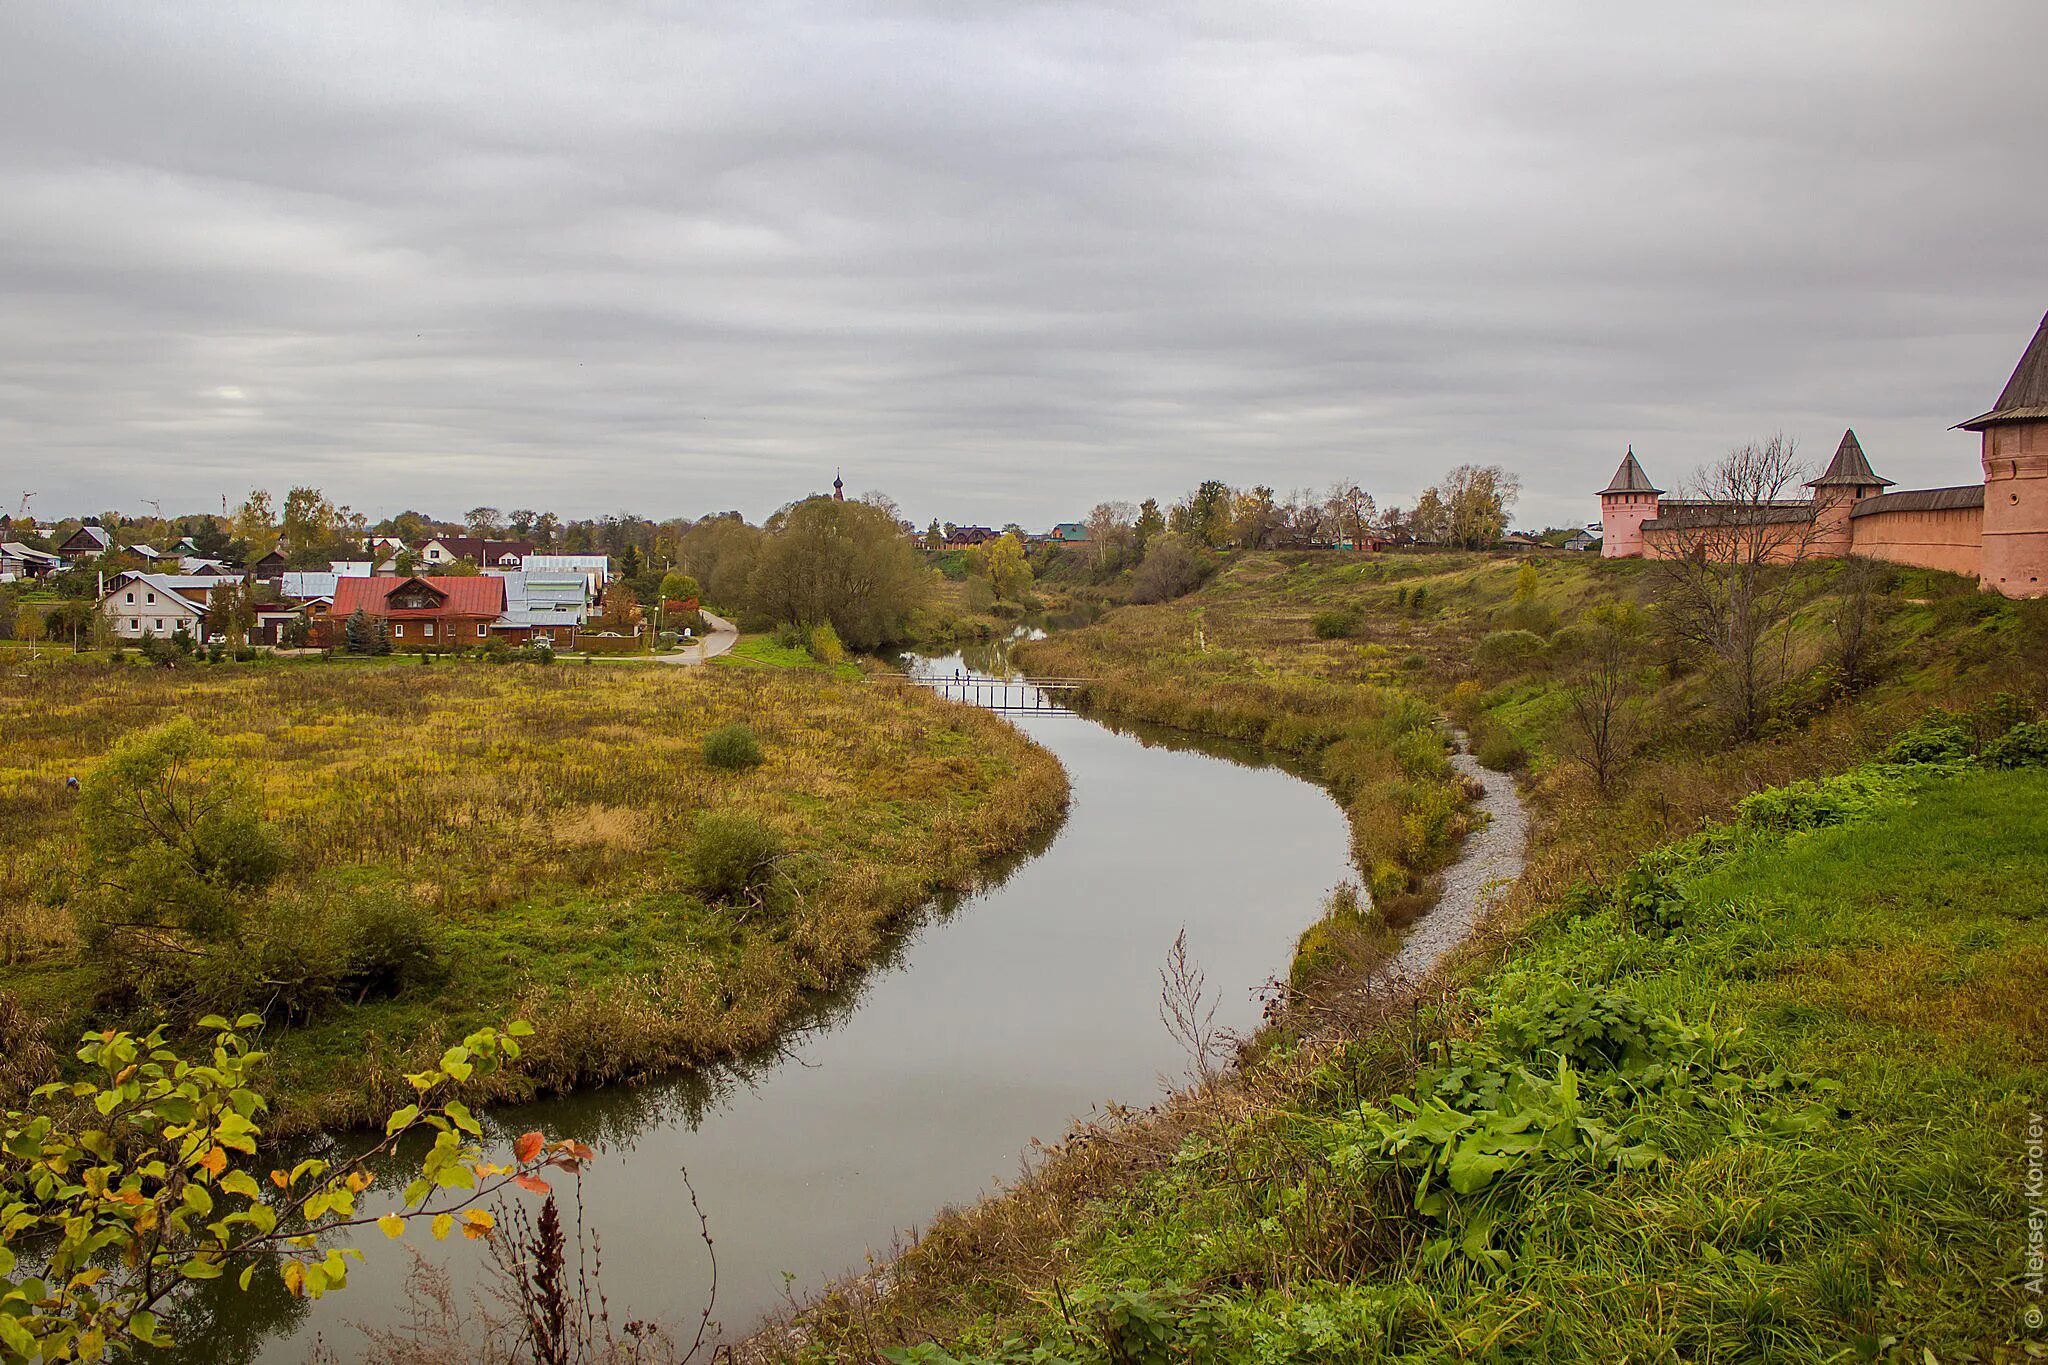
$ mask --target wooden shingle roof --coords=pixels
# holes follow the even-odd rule
[[[2048,420],[2048,315],[2044,315],[2040,326],[2022,356],[1993,409],[1960,424],[1958,429],[1976,431],[1997,423],[2033,420]]]
[[[1806,487],[1842,486],[1879,487],[1892,485],[1893,481],[1876,476],[1852,429],[1847,429],[1828,468],[1822,476],[1807,483]]]
[[[1600,492],[1604,494],[1635,492],[1648,493],[1661,492],[1649,480],[1634,455],[1631,445],[1608,486]]]

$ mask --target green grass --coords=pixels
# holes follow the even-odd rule
[[[819,661],[806,649],[780,644],[771,635],[747,635],[740,638],[729,652],[712,659],[714,665],[743,668],[754,667],[807,670],[831,673],[841,678],[858,679],[862,672],[857,664],[846,662],[828,666]]]

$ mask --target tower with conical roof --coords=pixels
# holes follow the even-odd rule
[[[1603,558],[1642,556],[1644,550],[1643,523],[1658,516],[1660,490],[1652,484],[1634,455],[1631,443],[1615,475],[1600,493],[1603,534],[1601,552]]]
[[[1981,433],[1985,481],[1980,562],[1980,586],[2013,597],[2038,597],[2048,593],[2048,315],[2044,318],[1992,410],[1958,425],[1962,429]]]
[[[1847,428],[1825,473],[1805,485],[1813,491],[1813,536],[1806,553],[1815,557],[1844,557],[1852,552],[1851,514],[1857,502],[1880,493],[1894,481],[1876,476],[1853,430]]]

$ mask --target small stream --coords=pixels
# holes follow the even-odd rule
[[[706,1257],[679,1170],[687,1167],[717,1242],[717,1320],[736,1337],[777,1307],[885,1254],[900,1234],[944,1206],[968,1202],[1015,1172],[1031,1139],[1056,1140],[1072,1120],[1107,1102],[1150,1103],[1189,1063],[1159,1020],[1159,971],[1180,929],[1221,1002],[1216,1022],[1248,1031],[1260,1017],[1256,989],[1288,967],[1293,942],[1333,885],[1351,876],[1343,814],[1321,789],[1239,745],[1055,714],[1024,714],[1013,719],[1067,766],[1074,800],[1063,827],[979,892],[933,908],[851,987],[817,1004],[779,1048],[747,1062],[640,1086],[606,1088],[494,1114],[498,1135],[536,1129],[589,1142],[601,1151],[583,1179],[583,1217],[603,1238],[603,1285],[614,1319],[656,1318],[689,1339],[709,1281]],[[373,1233],[345,1291],[308,1305],[273,1291],[218,1296],[190,1360],[304,1361],[317,1338],[346,1361],[364,1357],[365,1339],[352,1323],[392,1326],[405,1320],[406,1253]],[[905,659],[906,667],[946,676],[1013,677],[1002,643],[943,657]],[[407,1239],[448,1271],[464,1297],[486,1284],[482,1246]]]

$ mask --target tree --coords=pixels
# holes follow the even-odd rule
[[[1409,531],[1419,543],[1438,544],[1446,541],[1450,534],[1450,521],[1449,510],[1439,490],[1433,487],[1423,490],[1408,517]]]
[[[1097,579],[1107,578],[1136,560],[1134,524],[1139,513],[1129,502],[1105,502],[1095,505],[1086,521],[1088,539],[1086,549]]]
[[[623,578],[636,578],[641,574],[643,567],[642,557],[637,547],[629,543],[625,547],[620,558],[618,573]]]
[[[251,490],[251,492],[235,513],[233,519],[234,538],[244,543],[252,557],[262,557],[276,544],[277,538],[272,498],[268,490]]]
[[[1022,542],[1016,532],[1006,532],[987,547],[986,556],[987,575],[998,599],[1020,604],[1029,598],[1033,580],[1032,571],[1027,562]]]
[[[1805,600],[1806,588],[1797,569],[1811,554],[1815,530],[1811,506],[1787,497],[1804,479],[1793,442],[1779,435],[1737,448],[1690,480],[1687,499],[1667,509],[1666,547],[1655,558],[1658,608],[1674,637],[1711,658],[1717,700],[1736,739],[1753,738],[1767,719],[1771,697],[1790,669],[1793,615]]]
[[[1216,547],[1227,544],[1231,538],[1233,493],[1229,486],[1218,480],[1206,480],[1174,507],[1168,517],[1168,525],[1171,530],[1199,546]]]
[[[401,577],[410,577],[416,574],[420,566],[419,558],[415,551],[408,546],[400,548],[394,558],[394,572]]]
[[[1497,544],[1506,530],[1510,512],[1520,493],[1519,479],[1498,466],[1461,465],[1451,470],[1440,484],[1423,492],[1413,516],[1421,538],[1420,523],[1426,518],[1430,524],[1429,538],[1469,549],[1485,549]]]
[[[1185,594],[1199,585],[1208,572],[1208,564],[1187,538],[1176,533],[1166,533],[1155,538],[1132,578],[1131,601],[1141,604],[1163,602]]]
[[[503,515],[498,508],[486,506],[471,508],[465,515],[464,520],[470,535],[482,538],[492,538],[501,534]]]
[[[219,942],[235,936],[246,899],[268,885],[285,864],[284,846],[263,820],[252,790],[231,770],[221,767],[217,743],[184,717],[121,741],[86,777],[80,790],[79,817],[85,851],[95,879],[86,910],[88,942],[103,951],[113,939],[132,938],[147,952],[203,952],[188,940]]]
[[[598,623],[601,630],[627,636],[636,635],[644,620],[644,612],[633,590],[622,579],[615,579],[605,587],[601,598]]]
[[[344,645],[347,652],[357,654],[366,654],[371,652],[375,632],[365,609],[357,608],[345,619],[343,631]]]
[[[231,578],[212,591],[207,604],[206,625],[208,633],[223,636],[229,648],[239,650],[247,644],[248,634],[254,628],[256,617],[254,598],[247,581]]]
[[[486,1162],[480,1123],[456,1097],[458,1085],[515,1061],[532,1027],[522,1021],[471,1033],[433,1065],[408,1076],[417,1098],[385,1119],[383,1136],[347,1160],[313,1158],[273,1171],[262,1148],[260,1070],[267,1057],[244,1037],[262,1019],[246,1014],[233,1023],[214,1015],[200,1022],[207,1043],[196,1057],[180,1056],[161,1027],[142,1035],[116,1030],[86,1034],[76,1055],[84,1070],[74,1080],[43,1085],[0,1123],[0,1358],[9,1361],[95,1360],[175,1344],[158,1314],[191,1283],[231,1277],[246,1292],[257,1274],[277,1273],[290,1296],[315,1298],[346,1287],[349,1261],[364,1259],[362,1250],[337,1244],[351,1230],[372,1223],[393,1239],[425,1219],[437,1241],[459,1227],[468,1240],[482,1239],[496,1224],[485,1204],[516,1188],[545,1195],[549,1169],[575,1171],[594,1155],[587,1146],[530,1132],[515,1140],[509,1162]],[[393,1211],[375,1218],[357,1211],[357,1199],[402,1152],[418,1152],[417,1173]]]
[[[923,538],[923,545],[926,550],[935,552],[944,549],[945,535],[938,520],[934,518],[927,528]]]
[[[863,650],[904,639],[911,615],[928,597],[931,579],[892,517],[868,504],[814,497],[794,505],[777,518],[774,531],[762,539],[746,593],[749,609],[770,620],[804,627],[830,623],[848,648]]]
[[[1647,631],[1642,615],[1632,604],[1604,604],[1589,611],[1574,634],[1581,643],[1573,680],[1567,690],[1567,753],[1589,771],[1601,793],[1606,794],[1636,754],[1642,729],[1641,652]]]
[[[1354,549],[1368,549],[1375,511],[1375,500],[1357,484],[1340,482],[1332,485],[1324,499],[1323,507],[1338,542],[1349,541]]]
[[[682,538],[681,565],[702,584],[704,597],[712,606],[737,611],[746,605],[750,596],[748,587],[763,541],[763,532],[735,515],[704,518],[696,523]]]
[[[1140,505],[1137,517],[1133,527],[1133,551],[1139,557],[1144,556],[1150,543],[1166,530],[1166,520],[1156,499],[1146,498]]]
[[[391,637],[386,622],[381,618],[373,621],[369,643],[369,653],[376,656],[388,656],[392,651]]]
[[[660,596],[663,601],[687,602],[701,597],[701,589],[697,579],[680,571],[671,571],[663,577],[660,587]]]
[[[1230,526],[1229,538],[1240,547],[1254,549],[1273,548],[1284,525],[1284,516],[1271,487],[1261,485],[1233,495],[1231,499]]]
[[[318,489],[300,486],[289,490],[284,505],[278,539],[294,563],[302,567],[321,566],[336,556],[332,553],[343,539],[342,528],[347,512],[334,506]]]

